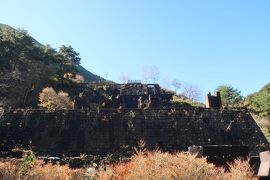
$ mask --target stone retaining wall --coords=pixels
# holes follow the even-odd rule
[[[82,111],[78,110],[64,111],[48,112],[41,110],[14,110],[6,111],[0,115],[0,148],[3,150],[9,150],[15,147],[29,147],[30,144],[35,151],[53,155],[69,154],[67,155],[77,155],[81,153],[102,154],[108,153],[118,149],[124,145],[135,146],[141,138],[146,142],[146,147],[152,149],[158,147],[164,150],[173,151],[187,150],[188,146],[195,145],[245,145],[249,146],[252,153],[257,154],[261,149],[265,149],[269,145],[265,137],[250,114],[242,110],[211,109],[199,108],[184,108],[175,110],[167,109],[150,109],[146,110],[138,109],[125,109],[121,110],[113,109],[109,109],[97,111]]]

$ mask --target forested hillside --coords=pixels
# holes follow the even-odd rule
[[[63,45],[57,50],[48,45],[43,45],[41,44],[27,33],[27,31],[19,29],[15,29],[6,25],[0,24],[0,107],[23,107],[27,106],[34,107],[37,105],[38,98],[38,94],[45,86],[51,86],[56,88],[63,85],[75,85],[80,82],[94,82],[104,81],[106,80],[89,72],[80,65],[80,59],[79,54],[70,46]]]
[[[253,113],[254,117],[259,125],[262,129],[269,142],[270,142],[270,83],[269,83],[266,85],[260,90],[259,91],[247,96],[245,100],[245,104]]]
[[[252,94],[247,97],[247,102],[248,106],[252,109],[258,114],[263,117],[270,116],[270,83],[269,83],[263,87],[260,91]]]

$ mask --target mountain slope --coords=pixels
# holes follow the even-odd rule
[[[92,73],[83,67],[84,66],[79,65],[77,68],[78,72],[79,75],[83,76],[85,81],[88,82],[102,82],[106,81],[105,79],[99,76]],[[8,25],[2,24],[0,22],[0,30],[7,29],[9,29],[16,32],[17,30]],[[40,46],[40,47],[44,46],[35,39],[31,37],[35,45]]]
[[[38,101],[38,95],[44,87],[50,86],[58,90],[63,90],[67,92],[72,96],[72,91],[69,87],[79,88],[79,84],[71,80],[67,74],[78,74],[84,77],[86,82],[104,82],[106,80],[88,71],[77,63],[72,59],[77,58],[78,54],[71,46],[61,48],[57,51],[49,46],[41,44],[27,33],[26,31],[18,29],[17,30],[7,25],[0,24],[0,107],[37,107]]]
[[[8,25],[0,23],[0,29],[7,28],[14,29],[15,31],[15,29]]]
[[[84,77],[85,82],[104,82],[107,81],[103,78],[92,73],[84,68],[84,67],[80,65],[77,67],[78,73],[78,74]]]

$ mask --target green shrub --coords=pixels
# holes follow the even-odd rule
[[[32,150],[28,150],[30,151],[24,151],[22,164],[20,165],[19,169],[19,173],[21,177],[25,177],[30,172],[34,165],[36,161],[36,157]]]

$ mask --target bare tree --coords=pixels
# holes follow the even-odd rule
[[[172,81],[170,77],[169,76],[165,78],[160,81],[160,86],[161,84],[162,88],[169,89],[171,89],[172,84],[171,83]]]
[[[189,99],[195,102],[197,102],[201,99],[202,95],[202,92],[198,86],[191,84],[186,84],[184,85],[183,86],[183,90],[182,94],[188,98]]]
[[[160,72],[158,68],[155,66],[144,66],[142,70],[143,80],[146,83],[157,83],[157,80],[158,82],[160,76]]]
[[[130,81],[130,76],[126,74],[123,74],[119,76],[119,80],[121,84],[122,82],[124,84],[128,83],[129,79]]]
[[[176,95],[177,93],[177,91],[181,88],[182,84],[180,81],[181,80],[175,79],[173,81],[172,79],[171,85],[174,87],[175,91]]]
[[[145,83],[149,83],[149,78],[150,80],[149,74],[149,70],[147,66],[144,66],[142,69],[143,82]]]
[[[155,66],[151,66],[150,69],[150,76],[153,83],[156,83],[158,81],[160,77],[160,73],[159,69]]]

